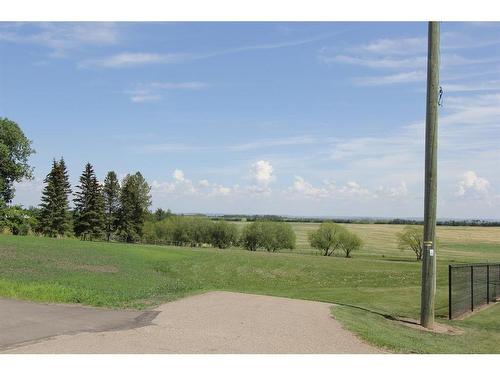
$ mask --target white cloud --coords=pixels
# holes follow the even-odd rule
[[[139,94],[135,95],[132,95],[130,98],[131,101],[135,103],[152,102],[158,101],[162,98],[158,95],[148,95]]]
[[[0,28],[0,41],[19,43],[35,44],[44,46],[50,49],[52,57],[65,57],[68,51],[75,50],[87,45],[102,46],[116,44],[119,39],[119,34],[117,25],[113,23],[97,22],[78,22],[74,23],[63,22],[59,23],[30,23],[30,28],[35,30],[27,32],[24,24],[3,24]]]
[[[347,182],[345,185],[337,186],[335,182],[324,181],[322,187],[316,187],[299,176],[295,176],[295,180],[292,186],[287,191],[290,193],[317,200],[326,199],[347,199],[365,197],[376,198],[377,196],[369,191],[367,188],[362,187],[359,183],[352,181]]]
[[[175,169],[172,175],[173,177],[176,182],[181,182],[185,181],[185,178],[183,170]]]
[[[319,59],[326,64],[331,64],[338,63],[361,66],[376,69],[411,69],[418,70],[425,69],[427,65],[427,57],[425,54],[414,56],[377,56],[355,56],[339,54],[329,55],[327,49],[321,49],[319,55]],[[457,66],[474,65],[494,63],[498,62],[498,58],[472,59],[455,54],[441,54],[441,68]]]
[[[392,70],[392,74],[374,76],[360,77],[354,78],[354,83],[363,86],[369,86],[390,85],[406,83],[424,82],[426,78],[427,52],[427,37],[398,37],[380,39],[364,44],[352,47],[344,51],[340,51],[336,48],[323,47],[318,52],[319,60],[327,64],[346,64],[355,65],[372,69],[379,69]],[[453,53],[441,53],[440,63],[442,80],[446,81],[451,79],[463,81],[466,77],[465,70],[467,66],[485,65],[481,71],[481,75],[485,71],[486,65],[495,66],[500,59],[496,56],[491,57],[472,58],[452,52]],[[473,40],[463,33],[443,33],[441,49],[447,50],[468,49],[490,45],[495,41]],[[472,74],[477,74],[477,67]],[[485,89],[494,89],[490,86]],[[461,89],[457,84],[456,89]],[[479,89],[484,90],[485,86]],[[476,84],[476,88],[481,85]]]
[[[232,191],[232,189],[228,187],[226,187],[222,185],[215,185],[213,188],[212,193],[215,195],[221,195],[225,196],[230,194]]]
[[[389,187],[381,186],[375,191],[376,196],[381,197],[397,198],[402,197],[406,197],[408,194],[408,189],[406,184],[407,183],[403,181],[399,186]]]
[[[427,37],[411,37],[409,38],[388,38],[378,39],[369,43],[353,48],[355,51],[367,52],[375,54],[394,55],[405,55],[426,52],[427,48]]]
[[[198,185],[201,187],[205,188],[210,186],[210,184],[208,180],[204,179],[199,181],[198,180]]]
[[[264,139],[253,142],[250,142],[227,147],[228,150],[233,151],[245,151],[257,149],[261,148],[265,148],[281,146],[302,145],[314,144],[319,141],[313,137],[307,136],[300,136],[298,137],[287,137],[272,139]]]
[[[361,86],[370,86],[387,85],[391,85],[405,83],[424,82],[426,78],[426,72],[422,70],[423,71],[414,71],[397,73],[395,74],[355,78],[354,82]]]
[[[166,182],[160,182],[156,180],[154,180],[151,184],[152,192],[158,194],[167,194],[173,192],[175,189],[175,185],[174,183]]]
[[[443,83],[442,87],[446,93],[461,92],[484,91],[500,91],[500,80],[492,80],[488,81],[476,83],[465,83],[459,84]]]
[[[402,58],[384,57],[365,57],[342,55],[338,55],[330,56],[324,53],[325,49],[320,55],[320,60],[328,64],[337,63],[342,63],[367,67],[372,68],[380,68],[384,69],[391,68],[393,69],[398,68],[403,68],[407,69],[412,68],[416,69],[419,68],[425,68],[427,60],[425,56],[419,56]]]
[[[154,101],[158,101],[162,99],[162,92],[165,91],[179,90],[188,91],[197,91],[208,87],[207,83],[195,81],[189,82],[152,82],[145,84],[140,84],[131,90],[125,90],[123,94],[129,95],[132,102],[138,103]]]
[[[306,181],[300,176],[295,176],[295,180],[292,186],[291,191],[310,198],[317,199],[324,198],[329,196],[329,191],[324,188],[319,188],[315,187],[310,183]]]
[[[338,32],[325,34],[303,39],[272,43],[264,43],[237,47],[205,53],[165,53],[143,52],[122,52],[117,54],[96,59],[84,60],[78,65],[82,67],[121,68],[154,64],[172,64],[195,60],[205,59],[225,55],[249,51],[268,50],[297,46],[321,40],[342,33],[342,31]]]
[[[157,89],[174,90],[199,90],[208,87],[208,83],[193,81],[191,82],[152,82],[147,85],[151,88]]]
[[[370,191],[367,189],[362,187],[359,183],[353,181],[349,181],[346,185],[339,188],[338,191],[342,194],[344,194],[352,196],[366,196],[371,195]]]
[[[442,119],[441,123],[446,124],[467,124],[476,126],[483,124],[487,124],[500,125],[500,93],[496,94],[492,94],[461,97],[445,97],[447,111],[448,109],[450,113]]]
[[[305,135],[301,136],[283,137],[271,139],[263,139],[239,144],[221,145],[195,145],[175,143],[165,143],[144,145],[139,147],[140,151],[145,152],[176,152],[220,150],[231,152],[242,152],[260,149],[272,148],[284,146],[305,145],[311,145],[320,143],[324,143],[328,140],[322,139],[323,140],[310,136]]]
[[[172,181],[161,182],[154,180],[151,185],[153,196],[156,196],[161,199],[163,197],[196,197],[200,199],[209,198],[219,196],[228,196],[231,194],[236,194],[240,191],[238,184],[231,188],[222,184],[212,183],[205,179],[199,180],[195,185],[190,179],[186,178],[185,173],[179,169],[175,169],[172,175]]]
[[[189,59],[189,55],[173,53],[169,54],[150,53],[140,52],[123,52],[117,54],[97,59],[91,59],[85,60],[79,63],[78,66],[84,68],[94,67],[111,68],[120,68],[156,64],[166,64],[177,63]]]
[[[252,178],[258,185],[262,186],[266,186],[274,179],[273,172],[273,168],[270,162],[264,160],[260,160],[253,164],[252,165],[251,170],[251,174]]]
[[[406,37],[384,38],[378,39],[362,45],[356,46],[351,48],[352,52],[384,55],[405,55],[426,54],[427,50],[427,36],[418,37]],[[472,38],[466,34],[460,33],[443,32],[441,35],[441,50],[456,50],[483,47],[500,43],[498,39],[492,38],[489,40],[479,40]]]
[[[147,144],[140,146],[135,146],[134,144],[134,149],[141,153],[160,153],[181,152],[204,151],[209,150],[214,148],[206,146],[188,145],[180,143],[162,143],[160,144]]]
[[[483,194],[487,193],[490,187],[490,182],[484,178],[480,177],[473,171],[468,171],[463,174],[462,178],[459,182],[458,186],[457,195],[462,197],[469,193]]]

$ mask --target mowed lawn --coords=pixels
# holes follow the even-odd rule
[[[352,259],[319,256],[307,245],[307,232],[316,228],[317,224],[296,223],[297,249],[291,252],[273,254],[235,249],[220,250],[122,244],[118,243],[87,242],[71,239],[62,240],[34,237],[0,236],[0,296],[48,302],[79,303],[88,305],[118,308],[147,308],[191,294],[211,290],[226,290],[324,301],[339,304],[331,312],[346,326],[365,340],[393,351],[409,352],[482,353],[500,353],[500,305],[491,307],[461,321],[447,322],[447,265],[451,262],[500,262],[500,228],[438,227],[439,244],[438,257],[438,285],[436,309],[439,321],[451,324],[464,330],[464,334],[455,336],[423,332],[408,328],[388,318],[392,316],[418,318],[420,291],[420,263],[414,261],[413,253],[398,251],[395,235],[404,226],[371,224],[345,225],[360,235],[366,244]]]

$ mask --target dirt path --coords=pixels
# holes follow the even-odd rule
[[[158,314],[148,325],[144,325],[153,312],[141,319],[138,312],[123,312],[131,315],[122,318],[119,325],[107,325],[113,331],[95,332],[102,330],[92,326],[93,332],[60,335],[38,342],[3,351],[6,353],[377,353],[381,351],[362,342],[351,333],[345,330],[341,326],[330,314],[330,304],[309,301],[227,292],[211,292],[175,301],[162,305],[155,310]],[[81,331],[86,329],[74,327],[73,332]],[[4,323],[0,323],[0,336]],[[8,319],[17,320],[14,315]],[[3,311],[0,317],[6,316]]]

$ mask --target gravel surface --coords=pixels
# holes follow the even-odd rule
[[[120,324],[110,325],[107,321],[103,328],[90,327],[92,332],[80,332],[87,330],[75,323],[71,334],[66,333],[6,350],[3,353],[380,353],[381,351],[361,341],[351,333],[343,328],[330,314],[331,304],[325,303],[257,295],[226,292],[210,292],[203,294],[189,297],[162,305],[151,312],[144,313],[128,312],[129,316],[122,316]],[[109,310],[91,309],[101,313],[109,313]],[[54,308],[64,308],[59,305],[48,305]],[[7,318],[16,321],[16,314]],[[0,335],[3,335],[3,325],[0,325]],[[5,312],[0,315],[5,320]],[[25,329],[18,326],[19,331]]]

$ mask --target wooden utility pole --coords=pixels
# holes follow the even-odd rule
[[[426,122],[425,151],[425,187],[424,210],[424,227],[423,250],[421,305],[421,325],[427,328],[433,328],[434,322],[434,312],[436,281],[436,244],[435,239],[436,217],[437,193],[437,140],[438,130],[439,70],[439,38],[440,27],[438,22],[429,22],[428,29],[428,54],[427,77]]]

